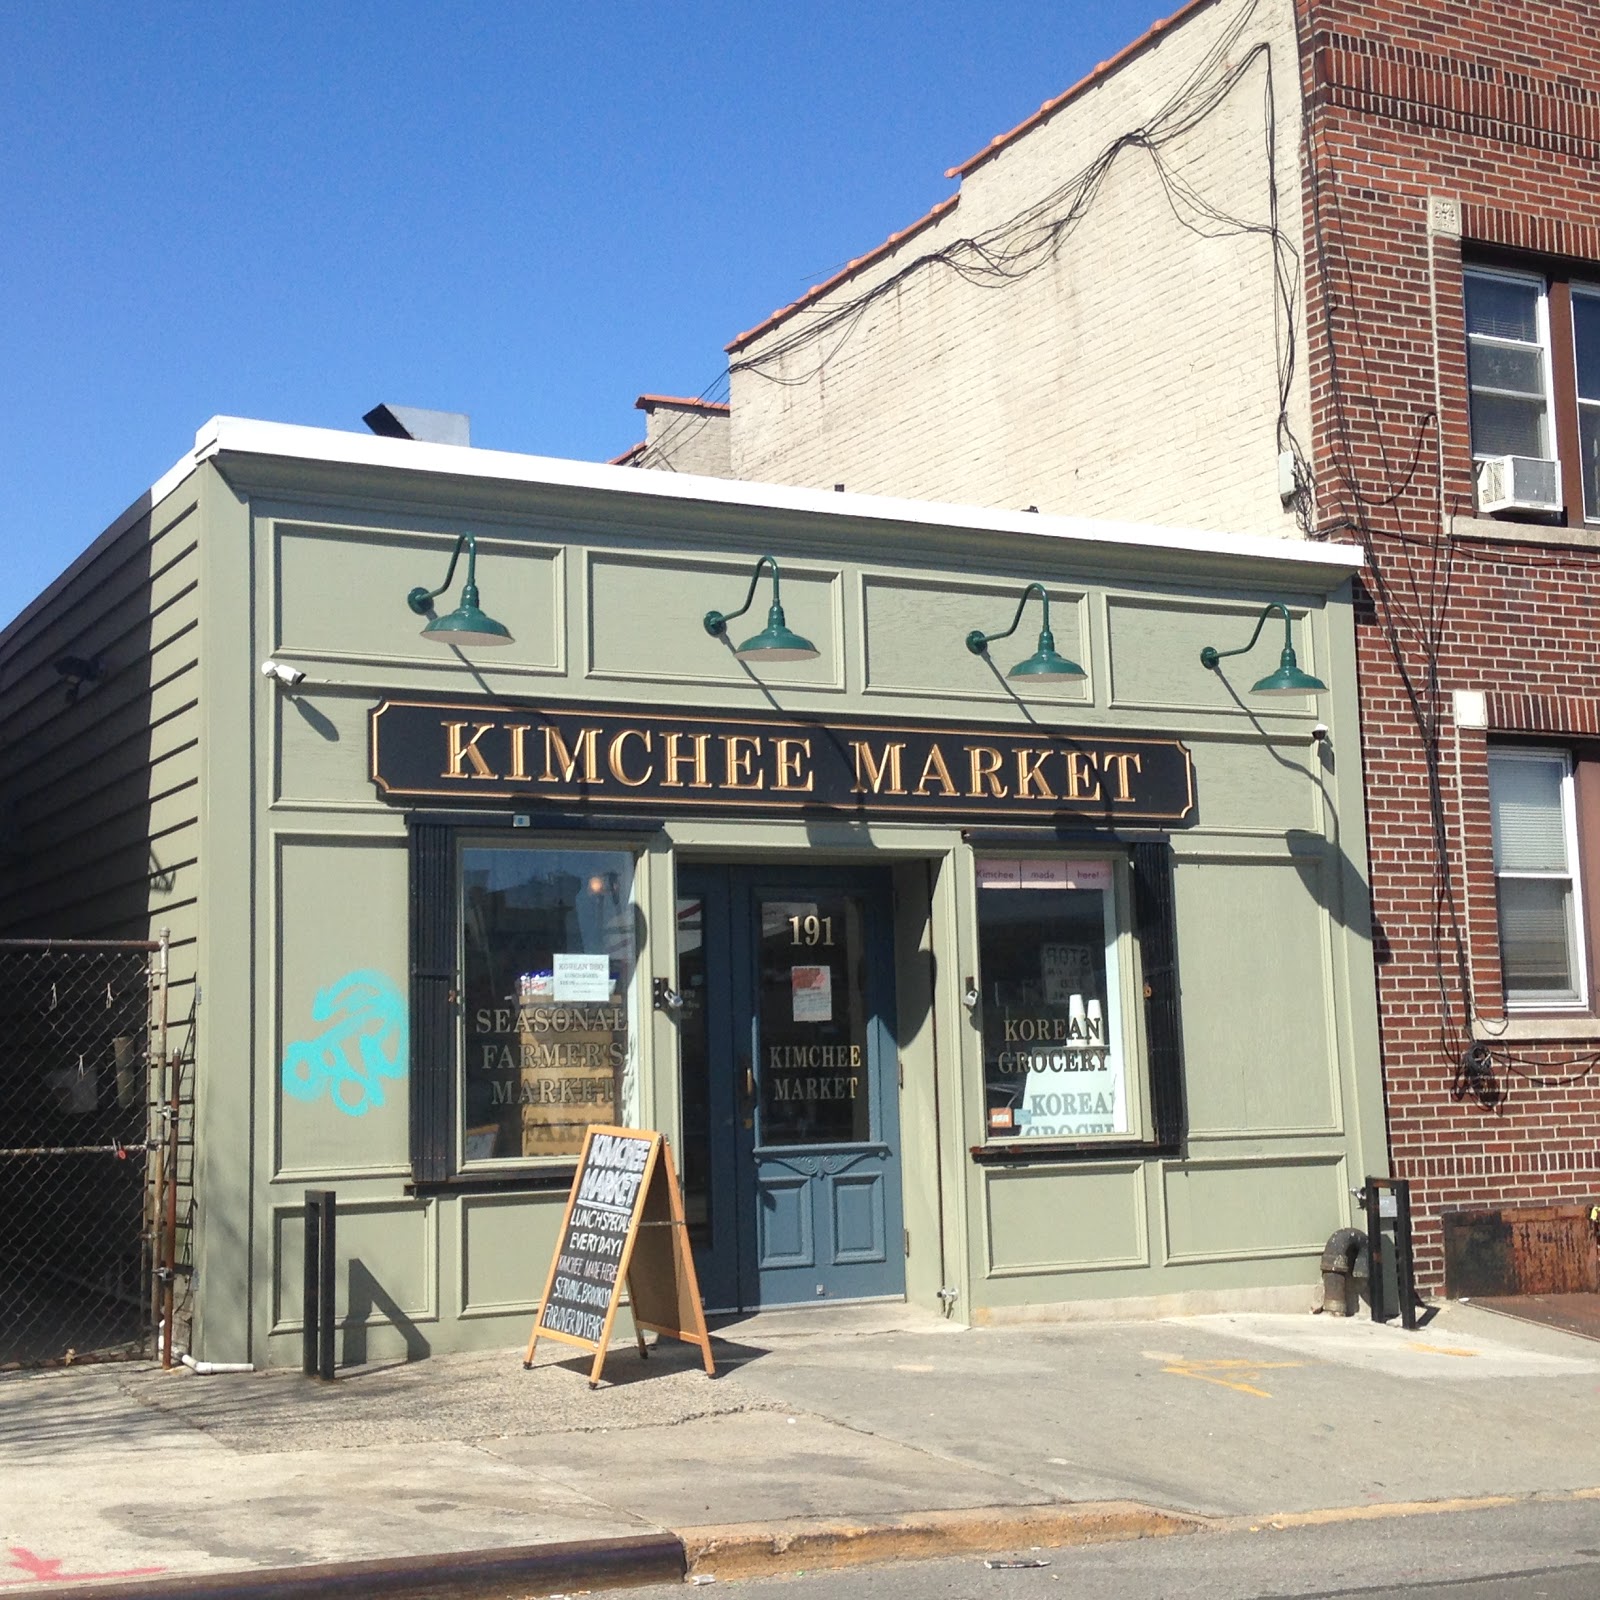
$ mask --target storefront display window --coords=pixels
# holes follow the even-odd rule
[[[977,862],[980,1010],[983,1037],[987,1136],[990,1140],[1077,1139],[1133,1133],[1137,1119],[1127,1066],[1117,954],[1115,865],[1107,860],[980,858]]]
[[[628,1122],[633,1113],[636,937],[632,854],[613,850],[575,850],[466,844],[460,854],[462,994],[460,1072],[460,1165],[576,1155],[588,1124]]]

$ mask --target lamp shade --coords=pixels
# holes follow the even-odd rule
[[[1327,692],[1327,685],[1317,678],[1299,670],[1294,650],[1286,646],[1282,652],[1279,669],[1252,685],[1252,693],[1287,697]]]
[[[819,651],[812,642],[788,629],[782,606],[775,604],[770,608],[766,629],[737,646],[734,653],[739,660],[762,662],[780,662],[810,660],[818,657]]]
[[[1207,670],[1216,672],[1225,658],[1247,654],[1255,646],[1266,620],[1275,613],[1283,618],[1284,640],[1278,670],[1252,685],[1252,693],[1287,698],[1327,692],[1327,685],[1321,680],[1299,669],[1292,641],[1290,612],[1285,602],[1273,601],[1263,607],[1247,645],[1234,650],[1220,651],[1214,646],[1205,646],[1200,653],[1200,664]]]
[[[457,537],[443,584],[434,590],[420,585],[410,590],[406,598],[408,608],[416,615],[429,618],[420,635],[432,642],[452,647],[469,645],[498,646],[514,642],[509,629],[481,611],[476,576],[476,542],[474,534],[466,533]],[[441,616],[433,614],[434,599],[450,587],[462,551],[467,553],[467,570],[459,607]]]
[[[1047,630],[1041,633],[1038,648],[1033,655],[1011,667],[1006,676],[1010,679],[1024,679],[1037,686],[1065,685],[1083,680],[1086,676],[1084,669],[1075,662],[1060,655],[1055,649],[1052,635]]]
[[[464,594],[461,606],[446,614],[432,618],[421,631],[421,636],[436,643],[451,645],[501,646],[514,642],[509,629],[483,612],[476,602],[476,597]]]
[[[817,659],[820,653],[814,643],[788,629],[780,597],[780,575],[777,561],[769,555],[763,555],[757,560],[743,604],[734,612],[708,611],[702,620],[705,631],[712,637],[728,642],[728,624],[749,610],[763,569],[771,569],[772,599],[765,629],[732,649],[736,658],[746,663],[778,663]]]

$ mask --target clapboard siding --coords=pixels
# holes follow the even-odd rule
[[[109,668],[106,680],[84,697],[85,708],[93,694],[114,700],[119,678],[128,666],[160,651],[197,624],[197,568],[194,518],[186,514],[171,532],[134,543],[147,518],[119,538],[116,548],[89,564],[70,584],[18,620],[6,633],[5,716],[7,738],[19,740],[59,724],[64,691],[52,663],[64,654],[102,658]]]
[[[142,938],[169,931],[175,1016],[185,1014],[193,978],[199,879],[200,676],[199,515],[197,479],[191,476],[160,503],[103,540],[0,636],[0,933],[16,936]],[[104,676],[71,700],[54,663],[64,655],[101,659]]]

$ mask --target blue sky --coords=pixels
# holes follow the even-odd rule
[[[476,445],[603,461],[643,436],[637,393],[699,394],[720,380],[725,342],[953,192],[945,173],[1176,8],[1177,0],[902,0],[545,4],[300,3],[85,4],[0,6],[0,537],[9,576],[0,622],[15,613],[191,444],[196,427],[217,412],[350,429],[378,401],[470,412]]]

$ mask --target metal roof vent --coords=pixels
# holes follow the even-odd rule
[[[470,419],[468,414],[380,404],[364,415],[363,420],[372,432],[380,436],[466,447],[470,445]]]

